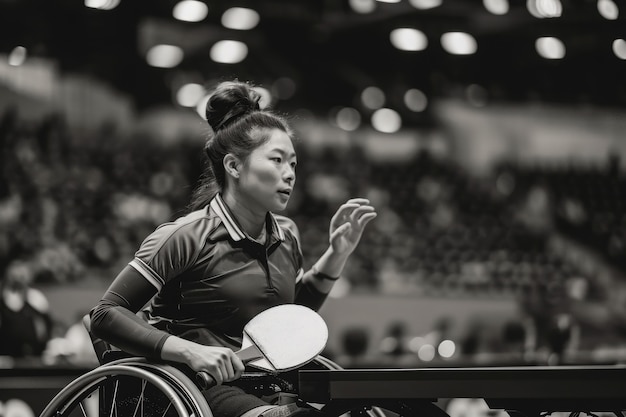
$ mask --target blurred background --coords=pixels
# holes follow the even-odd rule
[[[202,0],[0,0],[0,274],[3,292],[0,319],[0,362],[4,368],[91,367],[96,362],[79,319],[92,307],[147,234],[159,224],[183,214],[202,168],[202,147],[208,131],[202,109],[214,83],[235,78],[254,83],[263,96],[262,104],[288,116],[298,136],[298,182],[287,212],[299,225],[307,267],[326,249],[329,219],[341,202],[356,195],[369,198],[379,212],[321,312],[332,331],[326,355],[347,367],[387,367],[623,363],[626,359],[626,184],[622,160],[626,152],[626,0],[270,0],[261,2]]]

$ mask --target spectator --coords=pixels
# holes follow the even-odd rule
[[[41,291],[31,287],[34,276],[34,269],[31,263],[18,260],[9,264],[0,285],[0,354],[20,357],[41,355],[45,348],[47,343],[51,336],[52,322],[49,312],[49,307],[47,299]]]

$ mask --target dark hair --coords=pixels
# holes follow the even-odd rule
[[[252,151],[269,140],[268,131],[275,129],[281,130],[293,137],[292,131],[285,118],[265,109],[261,109],[259,103],[261,97],[251,84],[238,81],[227,81],[218,84],[208,100],[205,111],[206,119],[212,131],[205,146],[206,166],[199,184],[194,191],[190,205],[190,210],[197,210],[207,205],[216,194],[222,191],[225,185],[225,172],[223,164],[224,157],[230,153],[245,161]]]

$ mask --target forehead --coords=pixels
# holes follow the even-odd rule
[[[281,130],[277,129],[273,129],[268,132],[269,138],[265,143],[258,148],[259,151],[270,152],[274,150],[279,151],[283,153],[287,156],[295,156],[295,150],[293,145],[292,140],[289,135],[285,132]]]

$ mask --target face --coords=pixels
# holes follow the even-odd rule
[[[257,208],[261,211],[281,211],[285,209],[289,200],[295,182],[296,154],[290,137],[283,131],[274,128],[271,132],[268,141],[253,151],[240,169],[239,191],[250,208]]]
[[[18,264],[13,265],[8,269],[6,277],[6,286],[11,289],[15,291],[25,290],[31,283],[33,279],[32,272],[30,268],[27,265],[18,263]]]

